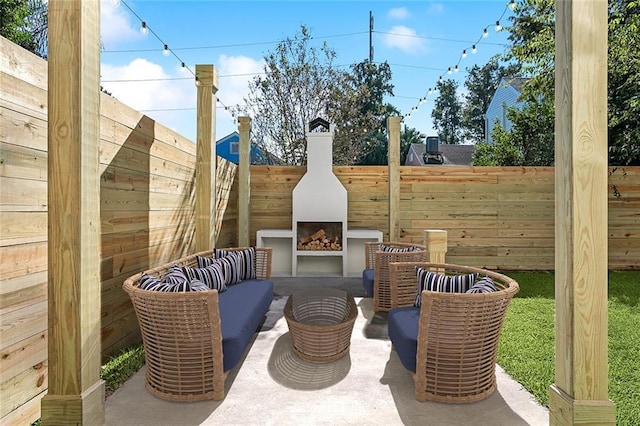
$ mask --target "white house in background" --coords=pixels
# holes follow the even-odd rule
[[[512,107],[521,108],[522,104],[519,99],[524,85],[527,79],[515,77],[513,78],[503,78],[497,88],[485,114],[485,133],[487,137],[487,142],[492,143],[491,133],[497,121],[507,131],[511,130],[512,124],[507,117],[507,108]]]

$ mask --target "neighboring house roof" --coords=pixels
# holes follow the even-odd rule
[[[488,143],[492,142],[491,134],[497,122],[509,132],[512,125],[510,121],[506,116],[506,112],[509,107],[519,107],[523,104],[520,101],[520,96],[524,85],[528,79],[517,77],[512,77],[508,78],[502,78],[494,94],[485,114],[485,131]]]
[[[475,150],[475,145],[439,144],[439,150],[443,160],[442,165],[468,166],[472,164],[472,157]],[[425,164],[423,159],[426,149],[425,143],[413,143],[410,147],[405,161],[405,165],[421,165],[436,166],[441,165],[436,163]]]
[[[239,133],[235,131],[216,141],[216,154],[236,164],[239,164]],[[252,144],[250,148],[250,160],[251,164],[273,164],[271,157],[258,147]]]

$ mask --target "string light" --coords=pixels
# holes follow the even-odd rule
[[[483,29],[481,37],[469,48],[463,49],[457,64],[452,67],[448,67],[445,73],[441,74],[438,79],[438,84],[442,84],[444,82],[443,75],[447,74],[458,73],[460,69],[459,65],[461,60],[466,58],[468,49],[470,49],[472,54],[477,54],[477,46],[483,39],[488,37],[489,33],[489,25]],[[509,0],[505,6],[501,16],[495,22],[495,31],[500,32],[503,28],[500,21],[505,15],[508,10],[516,10],[516,4],[515,0]],[[437,84],[434,88],[429,88],[427,93],[424,97],[420,98],[418,104],[411,109],[411,111],[417,110],[419,106],[426,102],[426,96],[437,93],[438,88]],[[402,118],[409,118],[412,114],[408,114]]]
[[[140,32],[146,36],[150,31],[156,39],[163,45],[163,55],[168,57],[173,54],[173,55],[180,63],[182,68],[186,68],[194,78],[195,84],[198,88],[201,84],[196,75],[177,55],[174,51],[169,48],[168,44],[163,41],[147,24],[124,0],[112,0],[112,4],[117,8],[121,3],[141,22]],[[234,120],[234,123],[237,114],[235,111],[231,110],[218,98],[215,100],[224,107],[225,111],[229,111]],[[236,110],[239,111],[239,104]]]

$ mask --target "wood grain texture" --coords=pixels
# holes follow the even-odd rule
[[[99,38],[99,4],[95,2],[65,1],[49,1],[48,38],[48,241],[48,349],[49,383],[47,395],[42,400],[42,420],[44,424],[104,423],[104,384],[100,378],[101,354],[100,318],[96,314],[100,309],[99,250],[100,228],[100,189],[98,165],[100,105],[99,74],[100,43]]]
[[[607,1],[567,1],[557,1],[555,89],[556,120],[555,231],[556,358],[555,381],[550,393],[550,424],[557,425],[584,423],[593,424],[615,424],[615,410],[608,399],[607,325],[608,221],[606,208],[608,180],[607,117]]]
[[[239,140],[239,156],[238,179],[238,245],[244,247],[249,246],[250,242],[250,227],[249,223],[250,217],[250,165],[251,161],[250,154],[250,139],[251,121],[250,117],[243,116],[238,118]]]
[[[199,65],[196,68],[197,106],[197,135],[195,188],[196,226],[195,244],[197,252],[210,249],[215,245],[214,232],[214,225],[216,218],[216,186],[215,133],[213,124],[215,123],[215,103],[214,94],[217,90],[217,73],[213,65]]]
[[[389,117],[387,120],[388,142],[389,186],[388,185],[389,203],[388,209],[389,213],[389,241],[395,242],[400,241],[401,234],[400,207],[400,134],[401,117]]]

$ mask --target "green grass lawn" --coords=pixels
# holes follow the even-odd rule
[[[509,308],[499,347],[498,362],[506,371],[532,393],[541,404],[548,406],[549,388],[554,380],[554,309],[554,274],[541,272],[508,272],[507,275],[515,279],[520,285],[520,289]],[[640,272],[623,272],[611,272],[609,279],[609,330],[608,334],[609,366],[609,397],[616,404],[617,418],[617,425],[640,425]]]

